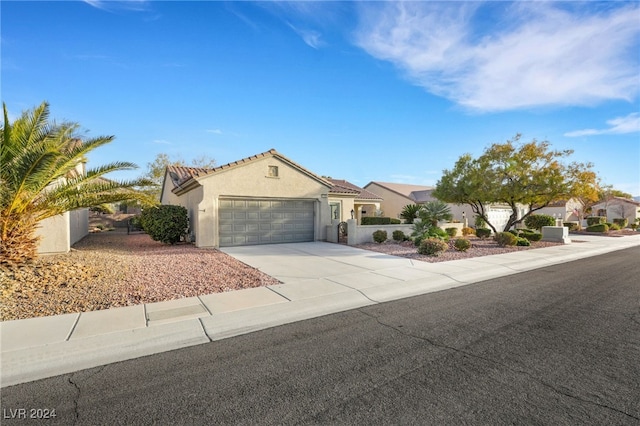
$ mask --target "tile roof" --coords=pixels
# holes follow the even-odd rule
[[[367,186],[374,184],[408,198],[416,202],[421,202],[428,201],[433,199],[430,194],[434,187],[430,186],[396,183],[373,181],[366,185]]]
[[[273,149],[223,165],[211,168],[202,168],[178,166],[168,166],[167,168],[173,181],[175,188],[182,186],[189,181],[194,180],[198,177],[201,177],[237,167],[246,164],[250,163],[260,158],[277,157],[281,160],[286,163],[330,187],[330,182],[287,158],[274,149]],[[177,180],[172,176],[171,172],[175,173]]]
[[[333,179],[326,179],[331,182],[333,185],[329,192],[331,194],[354,194],[356,199],[377,200],[382,200],[382,198],[376,194],[365,189],[359,187],[345,180]]]

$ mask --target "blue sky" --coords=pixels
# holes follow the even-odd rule
[[[92,166],[118,160],[133,161],[142,167],[114,178],[138,177],[159,152],[188,161],[203,154],[223,164],[274,148],[315,173],[345,179],[362,186],[373,180],[431,185],[465,152],[477,156],[489,145],[522,134],[524,140],[548,140],[555,149],[574,149],[572,160],[592,163],[604,182],[636,196],[640,194],[640,2],[368,2],[236,2],[92,1],[1,2],[1,92],[12,118],[46,100],[50,103],[52,119],[80,122],[85,136],[115,135],[116,141],[90,155]]]

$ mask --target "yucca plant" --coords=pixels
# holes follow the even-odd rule
[[[450,207],[445,203],[439,200],[434,200],[428,202],[424,204],[418,213],[418,215],[422,221],[431,223],[429,224],[434,227],[438,226],[438,222],[445,220],[450,220],[453,218]]]
[[[413,224],[415,219],[418,217],[419,210],[423,207],[420,205],[414,204],[410,204],[404,206],[400,214],[400,217],[405,220],[405,224]]]
[[[108,180],[103,177],[110,172],[138,168],[135,164],[128,162],[115,162],[82,172],[80,165],[86,162],[86,154],[112,141],[114,136],[105,136],[84,140],[79,139],[75,133],[80,126],[75,123],[49,123],[49,104],[44,102],[39,106],[24,112],[13,123],[9,123],[7,108],[3,103],[4,121],[0,135],[0,264],[17,264],[24,263],[36,257],[38,240],[34,233],[40,221],[72,210],[132,199],[153,202],[134,188],[150,183],[145,180],[119,181]]]

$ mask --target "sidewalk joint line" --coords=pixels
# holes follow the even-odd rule
[[[275,293],[281,297],[285,298],[285,299],[290,302],[293,301],[282,294],[278,292],[269,286],[265,287]],[[280,284],[283,285],[285,284]]]
[[[210,316],[214,315],[212,313],[203,301],[202,302],[201,295],[197,295],[199,296],[196,296],[202,306],[203,306]]]
[[[198,321],[204,334],[209,341],[209,343],[212,343],[213,341],[211,337],[208,334],[205,327],[204,326],[203,322],[201,317],[196,319],[198,320]]]
[[[79,321],[81,314],[82,313],[78,313],[74,322],[70,330],[65,339],[65,341],[69,341]]]

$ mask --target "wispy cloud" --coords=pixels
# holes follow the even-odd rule
[[[154,145],[155,144],[164,145],[174,145],[170,142],[165,140],[153,140]]]
[[[377,7],[361,7],[361,20],[356,35],[356,43],[374,57],[391,62],[404,72],[408,79],[432,93],[452,100],[465,108],[482,112],[546,106],[571,105],[593,105],[606,100],[633,100],[640,90],[638,76],[639,61],[637,53],[640,35],[638,20],[640,9],[637,3],[625,3],[600,10],[589,4],[531,2],[503,3],[457,2],[396,2]]]
[[[82,0],[87,4],[98,9],[111,12],[119,10],[138,11],[138,12],[145,11],[149,11],[150,1],[148,0]]]
[[[306,44],[315,49],[317,49],[325,44],[321,38],[322,36],[320,32],[314,30],[308,29],[302,29],[297,27],[290,23],[287,25],[296,32],[303,40]]]
[[[577,137],[594,135],[613,134],[624,134],[640,132],[640,113],[632,113],[624,117],[619,117],[609,120],[606,122],[609,127],[604,129],[586,129],[573,131],[565,133],[564,136],[569,137]]]
[[[209,133],[220,135],[224,134],[223,133],[220,129],[207,129],[206,132]]]

